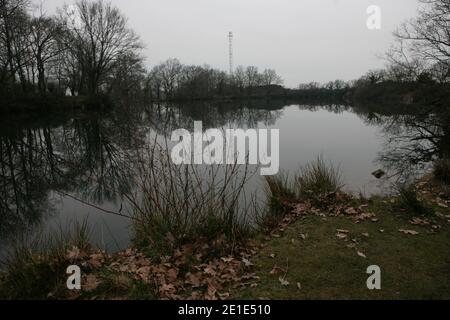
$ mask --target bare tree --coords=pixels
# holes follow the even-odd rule
[[[316,82],[312,82],[308,83],[304,83],[299,85],[298,88],[301,90],[316,90],[320,88],[321,87],[320,83]]]
[[[83,68],[83,76],[86,83],[83,89],[90,94],[97,94],[106,77],[120,57],[138,50],[142,48],[138,37],[127,25],[127,20],[120,12],[117,8],[100,0],[93,2],[85,0],[81,0],[76,5],[79,17],[79,24],[69,28],[73,35],[70,45],[75,47]],[[70,26],[73,18],[66,12],[65,17],[66,25]]]
[[[178,59],[169,59],[161,64],[159,71],[160,71],[160,75],[162,80],[162,84],[166,98],[172,98],[175,90],[182,70],[182,66]]]
[[[29,5],[28,0],[0,0],[0,51],[2,55],[1,60],[2,76],[2,80],[8,84],[16,81],[17,74],[24,86],[25,76],[23,70],[25,62],[24,54],[27,47],[23,39],[19,38],[24,35],[24,33],[26,26],[26,11]]]
[[[117,62],[114,68],[109,77],[108,83],[110,86],[110,91],[117,92],[121,93],[122,95],[126,95],[130,96],[132,93],[134,97],[138,97],[144,88],[140,86],[145,82],[145,77],[146,71],[143,65],[142,58],[134,53],[129,53],[120,57],[119,57]]]
[[[147,87],[149,91],[151,100],[157,100],[157,101],[161,100],[162,86],[162,78],[160,70],[160,66],[155,66],[150,72],[148,75],[147,80]]]
[[[283,83],[283,81],[280,76],[279,77],[274,69],[265,69],[263,72],[262,77],[262,81],[263,85],[269,86],[272,85],[282,85]]]
[[[233,75],[233,79],[235,84],[239,89],[242,92],[245,86],[246,81],[246,77],[245,70],[243,66],[238,66],[235,70],[234,74]]]
[[[245,71],[247,89],[251,92],[254,87],[258,85],[259,85],[261,78],[257,67],[253,66],[248,66]]]
[[[418,17],[405,22],[394,34],[398,39],[397,45],[388,53],[388,60],[405,70],[409,73],[417,76],[423,72],[424,64],[428,67],[437,63],[442,63],[450,67],[450,0],[420,0],[421,5]]]
[[[387,80],[387,75],[386,71],[381,69],[376,69],[378,70],[369,70],[363,77],[363,79],[371,84],[376,84],[383,81]]]
[[[32,19],[30,25],[30,45],[38,73],[38,88],[41,93],[46,93],[46,66],[59,55],[61,48],[58,44],[58,39],[61,35],[61,29],[57,22],[53,19],[44,15],[41,10],[40,15]]]
[[[406,42],[402,39],[398,39],[391,47],[387,53],[386,58],[389,63],[388,71],[393,79],[397,81],[412,81],[416,80],[426,67],[423,60],[416,55],[411,53],[409,48]]]
[[[433,79],[439,83],[445,83],[449,81],[450,79],[450,69],[448,65],[444,63],[439,62],[433,65],[432,65],[429,71]]]
[[[334,89],[339,90],[341,90],[347,87],[347,85],[344,80],[341,80],[339,79],[334,81]]]

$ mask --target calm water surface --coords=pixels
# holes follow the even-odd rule
[[[4,125],[0,133],[1,174],[0,179],[0,251],[7,247],[10,240],[20,233],[65,226],[87,218],[92,227],[92,238],[95,243],[111,251],[123,248],[130,243],[129,220],[106,213],[102,210],[126,213],[129,209],[121,197],[124,193],[135,191],[135,178],[130,167],[139,154],[152,143],[150,138],[156,134],[169,137],[172,131],[181,128],[192,128],[194,120],[203,120],[204,129],[216,127],[263,128],[280,129],[280,166],[283,171],[294,173],[298,168],[321,155],[326,160],[341,168],[346,191],[370,194],[387,192],[389,184],[375,179],[370,173],[381,168],[389,171],[381,159],[387,148],[387,135],[383,117],[356,111],[350,107],[340,106],[316,106],[275,103],[254,103],[250,105],[212,105],[205,104],[178,106],[154,106],[145,110],[138,108],[119,108],[107,114],[77,114],[59,117],[41,117],[27,121],[18,120]],[[263,184],[260,176],[255,176],[249,188],[262,195]]]

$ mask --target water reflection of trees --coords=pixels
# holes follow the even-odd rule
[[[368,112],[359,108],[354,109],[367,124],[380,127],[384,138],[384,149],[379,156],[379,162],[395,176],[402,180],[406,180],[421,173],[429,167],[431,163],[437,159],[449,158],[450,152],[450,113],[448,108],[429,106],[414,106],[400,114],[398,109],[391,111],[381,109],[377,112],[372,111]]]
[[[267,127],[275,124],[276,120],[281,117],[282,113],[281,109],[286,106],[286,102],[282,100],[278,101],[274,100],[262,100],[260,101],[248,101],[213,103],[205,102],[200,103],[168,104],[157,104],[152,106],[147,109],[146,116],[151,125],[158,133],[166,136],[170,135],[172,131],[180,128],[193,129],[193,121],[202,121],[204,129],[213,128],[230,127],[249,128],[257,128],[260,123]]]
[[[332,113],[339,114],[343,113],[343,112],[351,110],[351,107],[349,106],[338,104],[332,104],[312,105],[305,105],[301,104],[303,105],[299,105],[299,109],[302,110],[306,110],[314,112],[322,110],[324,110]]]
[[[143,143],[142,132],[132,125],[135,121],[121,122],[127,115],[111,114],[107,116],[101,115],[90,115],[65,120],[57,126],[21,127],[0,133],[0,238],[39,223],[43,216],[51,213],[52,204],[49,198],[49,191],[54,190],[72,194],[89,201],[100,202],[115,199],[116,195],[130,190],[132,178],[128,166],[139,143]]]
[[[48,206],[47,193],[46,194],[48,168],[50,167],[50,162],[45,159],[47,150],[43,150],[43,153],[37,154],[32,150],[36,147],[40,147],[40,143],[39,138],[43,136],[43,132],[38,133],[34,130],[27,130],[19,137],[2,137],[0,140],[0,173],[1,177],[0,182],[0,209],[1,213],[0,226],[0,230],[1,236],[9,231],[38,222],[40,218],[41,211]]]
[[[107,114],[93,113],[63,116],[55,120],[44,117],[39,117],[28,122],[20,121],[2,127],[0,134],[0,238],[4,238],[21,230],[32,228],[54,212],[52,201],[49,197],[52,190],[101,206],[106,201],[113,203],[122,195],[132,191],[134,179],[132,166],[142,159],[145,144],[150,142],[149,135],[150,131],[170,138],[171,130],[193,127],[193,120],[202,120],[205,128],[232,125],[243,127],[255,127],[261,122],[267,125],[272,125],[281,114],[280,109],[285,103],[248,103],[239,104],[221,103],[217,104],[157,105],[145,108],[119,106]]]
[[[122,132],[124,128],[114,124],[114,119],[106,119],[92,118],[94,119],[73,120],[70,127],[61,128],[61,132],[55,133],[55,146],[58,153],[62,155],[62,163],[65,168],[65,175],[71,183],[68,191],[76,193],[78,197],[97,203],[116,200],[116,195],[126,193],[131,189],[132,179],[129,167],[134,158],[136,148],[143,143],[142,133],[135,128],[126,129]],[[134,133],[133,137],[128,136],[130,132]]]

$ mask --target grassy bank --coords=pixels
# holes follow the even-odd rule
[[[447,217],[429,219],[416,217],[412,212],[404,212],[394,209],[387,199],[375,199],[368,202],[367,212],[374,213],[374,218],[355,221],[352,217],[344,216],[329,217],[315,214],[302,216],[294,223],[281,231],[274,233],[263,249],[251,260],[260,280],[256,286],[234,291],[232,296],[237,299],[450,299],[450,238],[449,211],[446,210]],[[381,290],[368,290],[366,283],[368,276],[365,271],[371,264],[381,267]]]
[[[20,246],[6,263],[6,272],[2,274],[0,284],[0,298],[69,299],[331,299],[339,298],[352,299],[449,298],[450,286],[450,194],[444,182],[430,175],[413,186],[398,188],[398,193],[391,197],[356,198],[341,191],[342,184],[339,171],[320,159],[305,167],[294,177],[282,176],[272,177],[267,180],[267,206],[254,217],[258,223],[252,227],[240,218],[237,194],[243,181],[234,169],[216,183],[203,184],[198,172],[176,167],[141,174],[144,199],[129,199],[135,205],[134,226],[136,241],[133,247],[113,255],[108,254],[88,245],[86,232],[76,231],[69,239],[62,237],[50,242],[43,251],[31,251],[29,246]],[[72,292],[66,288],[66,267],[74,264],[80,266],[82,273],[82,290]],[[369,291],[366,286],[366,268],[371,265],[379,265],[382,271],[382,291]],[[168,179],[175,174],[175,170],[187,170],[175,180]],[[166,194],[159,197],[157,191],[162,188]],[[436,172],[446,169],[441,165]],[[156,179],[160,184],[151,184]]]

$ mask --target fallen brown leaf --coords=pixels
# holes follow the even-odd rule
[[[90,265],[94,268],[98,268],[101,267],[104,261],[104,257],[102,253],[95,253],[91,255],[90,256],[90,260],[88,261]]]
[[[341,240],[347,239],[347,234],[339,233],[338,234],[337,232],[336,237]]]
[[[290,283],[285,278],[281,277],[278,278],[280,279],[278,279],[282,286],[289,286]]]
[[[417,235],[420,233],[414,230],[411,230],[399,229],[399,232],[403,233],[407,235]]]
[[[78,247],[74,246],[71,249],[67,250],[66,257],[69,260],[74,260],[81,259],[83,255]]]
[[[428,225],[431,223],[428,220],[416,217],[415,217],[411,219],[410,222],[413,225]]]
[[[87,292],[91,292],[95,290],[99,285],[102,282],[94,275],[86,275],[84,279],[84,283],[82,287],[83,290]]]
[[[345,209],[345,213],[348,215],[354,215],[358,214],[358,212],[355,208],[351,207],[349,207]]]
[[[204,268],[204,271],[205,273],[213,276],[217,274],[216,273],[214,269],[210,266],[206,266],[208,267]]]
[[[178,271],[176,269],[172,268],[167,271],[167,277],[169,281],[175,281],[177,279],[178,275]]]
[[[222,300],[224,300],[230,297],[230,293],[226,292],[227,293],[218,293],[219,298]]]
[[[270,272],[269,273],[269,274],[274,275],[281,274],[279,273],[283,273],[286,271],[281,268],[277,266],[274,266]]]
[[[205,295],[205,298],[209,300],[217,300],[216,296],[217,290],[217,289],[211,282],[208,286],[207,291]]]
[[[223,257],[223,258],[220,259],[226,263],[229,263],[233,261],[235,259],[232,257],[226,257],[228,258]]]
[[[242,261],[246,267],[250,267],[253,266],[253,263],[249,260],[245,258],[243,258]]]
[[[363,253],[359,251],[357,251],[357,255],[363,258],[366,258],[366,255]]]
[[[186,279],[185,283],[190,285],[194,288],[196,288],[200,287],[200,278],[197,276],[189,272],[189,273],[186,274]]]

